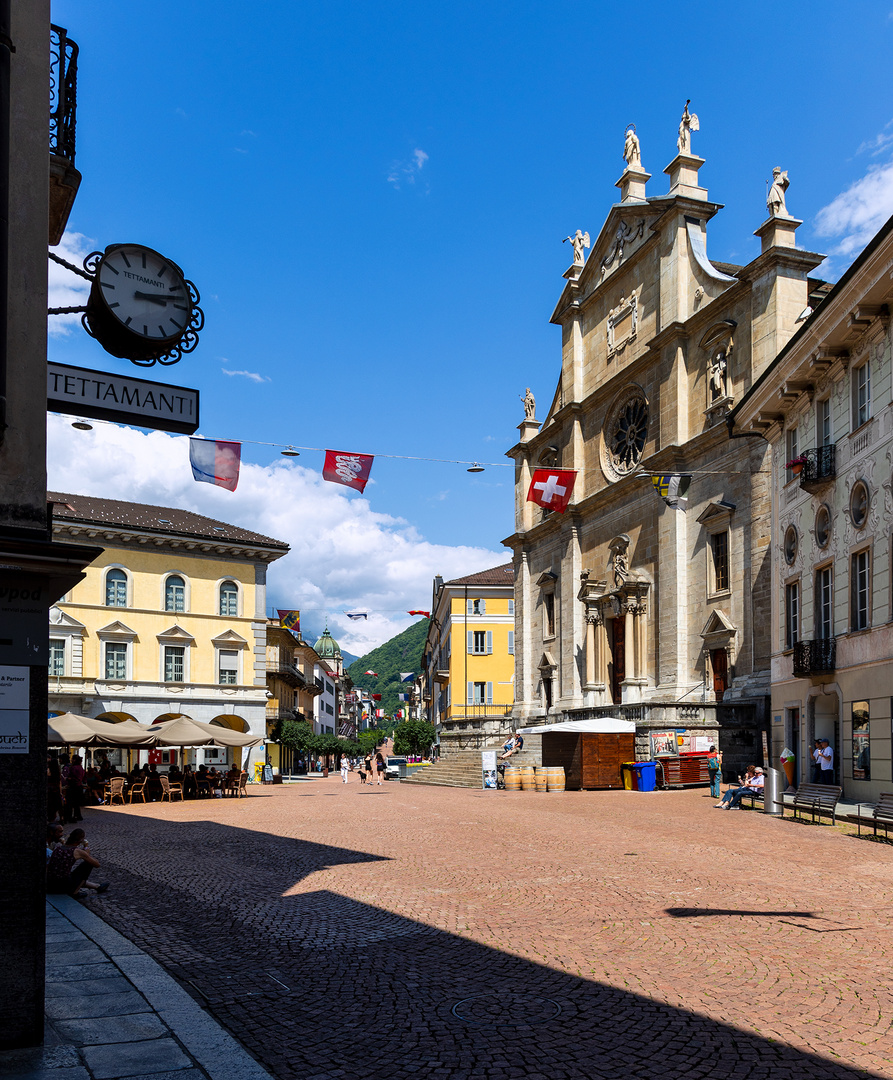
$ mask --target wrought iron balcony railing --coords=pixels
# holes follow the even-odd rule
[[[49,150],[51,154],[65,159],[73,165],[75,161],[77,68],[78,46],[68,37],[65,29],[52,24],[50,42],[50,107]]]
[[[800,641],[794,644],[793,659],[793,674],[798,677],[808,677],[828,673],[835,671],[836,661],[836,640],[831,638]]]
[[[824,486],[836,477],[836,447],[834,443],[805,451],[800,455],[804,460],[799,479],[800,487],[811,492]]]

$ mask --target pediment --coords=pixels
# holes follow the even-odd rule
[[[86,629],[85,625],[55,605],[49,610],[49,619],[51,627],[58,630],[67,630],[71,632],[86,633]]]
[[[712,324],[702,336],[699,342],[699,347],[703,349],[708,349],[714,344],[718,342],[729,338],[737,326],[737,321],[730,319],[724,319],[716,323]]]
[[[233,630],[228,630],[212,639],[212,644],[219,646],[225,645],[237,647],[244,647],[248,645],[247,641]]]
[[[116,620],[97,631],[97,635],[101,638],[118,638],[122,639],[133,640],[137,638],[136,632],[119,620]]]
[[[553,655],[547,649],[543,654],[538,666],[539,670],[551,670],[557,668],[557,664]]]
[[[195,638],[176,623],[167,630],[156,635],[158,640],[186,644],[194,643]]]
[[[721,525],[728,522],[732,514],[736,509],[736,504],[720,500],[710,502],[697,519],[698,523],[706,527]]]
[[[727,639],[737,635],[737,628],[727,614],[720,609],[714,609],[711,613],[700,636],[706,641],[710,639]]]
[[[542,588],[546,588],[553,587],[555,582],[557,581],[557,575],[550,571],[545,571],[536,579],[535,584]]]

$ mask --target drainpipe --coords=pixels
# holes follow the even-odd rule
[[[14,50],[11,41],[11,0],[0,0],[0,442],[4,437],[7,425],[8,312],[8,261],[9,227],[10,106],[11,54]]]

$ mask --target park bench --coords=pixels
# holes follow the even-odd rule
[[[739,803],[745,799],[749,800],[751,809],[753,809],[757,799],[762,805],[764,793],[763,789],[750,789],[742,794],[739,800]]]
[[[799,811],[803,809],[810,809],[812,816],[812,822],[815,823],[817,813],[830,813],[832,820],[832,824],[836,824],[836,806],[842,795],[842,787],[833,785],[815,784],[801,784],[794,794],[792,800],[795,820]],[[782,798],[782,815],[783,817],[785,804]]]
[[[886,838],[888,838],[888,829],[893,820],[893,793],[880,793],[878,802],[873,806],[870,818],[865,819],[872,821],[874,834],[876,837],[878,824],[883,823]],[[857,815],[857,835],[861,835],[862,810],[860,804]]]

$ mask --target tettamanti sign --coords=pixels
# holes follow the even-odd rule
[[[82,417],[113,421],[151,429],[187,434],[195,433],[199,425],[199,390],[181,387],[120,375],[48,362],[47,410]]]

